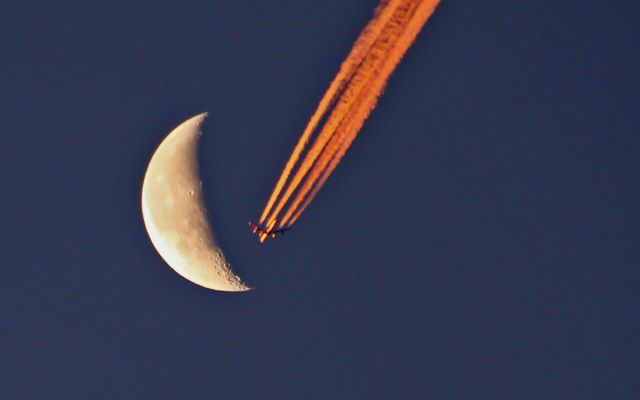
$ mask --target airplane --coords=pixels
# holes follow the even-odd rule
[[[253,233],[259,234],[261,243],[268,237],[274,238],[278,235],[284,235],[285,232],[291,229],[291,227],[282,228],[273,230],[273,229],[269,230],[253,224],[250,222],[248,223],[251,228]]]

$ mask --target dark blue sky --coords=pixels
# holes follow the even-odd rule
[[[384,96],[335,174],[289,234],[260,247],[245,222],[257,218],[293,145],[377,1],[200,1],[158,2],[133,0],[124,2],[15,2],[4,6],[0,18],[0,115],[4,128],[0,150],[2,170],[2,240],[0,398],[258,398],[409,399],[635,399],[639,394],[640,210],[640,36],[638,4],[626,1],[443,1],[391,79]],[[210,111],[201,148],[201,164],[207,205],[218,236],[235,270],[258,290],[243,294],[217,293],[187,283],[162,262],[146,236],[139,205],[141,182],[148,159],[161,139],[180,122],[203,111]]]

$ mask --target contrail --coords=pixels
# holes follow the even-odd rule
[[[312,146],[277,205],[268,218],[269,222],[275,220],[280,212],[311,168],[349,109],[362,89],[367,80],[367,76],[378,61],[379,57],[372,50],[375,46],[369,46],[363,60],[358,51],[349,55],[345,63],[353,66],[357,60],[357,66],[354,70],[343,91]],[[391,26],[396,26],[394,19],[398,13],[408,10],[416,1],[401,1],[391,1],[380,10],[382,14],[389,15],[383,11],[389,11],[390,16],[380,28],[375,31],[375,36],[365,30],[360,36],[364,38],[363,42],[375,45],[382,33]],[[352,54],[355,54],[359,57],[355,60],[350,60]],[[333,94],[328,89],[327,94]],[[377,22],[375,16],[373,20]],[[322,113],[326,113],[326,108]],[[313,123],[313,118],[309,125]],[[357,45],[354,49],[358,49]]]
[[[305,197],[313,185],[312,197],[305,202],[307,206],[331,173],[357,135],[376,102],[386,83],[386,79],[396,66],[417,34],[415,30],[416,21],[420,22],[420,7],[411,8],[409,7],[398,13],[397,18],[392,19],[388,30],[382,32],[381,36],[373,47],[370,60],[373,67],[371,71],[365,71],[366,79],[362,84],[363,88],[358,97],[352,104],[342,123],[335,132],[332,139],[336,138],[335,144],[324,149],[322,155],[315,165],[312,171],[282,220],[282,226],[295,221],[289,221],[290,217]],[[405,27],[400,33],[398,27]],[[304,211],[304,206],[297,215]]]
[[[266,217],[280,193],[298,159],[308,142],[310,137],[315,130],[320,120],[326,113],[327,109],[332,106],[350,79],[373,44],[380,31],[384,26],[390,17],[393,10],[391,7],[384,7],[389,0],[382,0],[374,12],[374,16],[365,28],[354,45],[349,55],[342,64],[337,75],[331,83],[329,88],[321,100],[317,108],[295,147],[276,185],[260,218],[260,223],[264,223]]]
[[[345,154],[375,105],[385,86],[389,77],[427,20],[435,9],[440,0],[383,0],[378,6],[371,21],[363,31],[321,101],[298,142],[261,216],[260,223],[266,225],[266,232],[270,231],[278,224],[280,228],[292,225],[311,202]],[[319,123],[330,109],[329,114],[314,142],[282,195],[283,188]],[[278,218],[283,208],[290,202],[283,219]],[[269,236],[263,232],[259,240],[264,241]],[[290,203],[292,195],[297,191],[295,198]]]

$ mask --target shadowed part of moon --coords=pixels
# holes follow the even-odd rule
[[[149,163],[144,179],[142,191],[142,212],[146,228],[151,240],[159,254],[176,272],[191,282],[210,289],[225,291],[245,291],[249,289],[232,270],[216,241],[208,219],[203,197],[197,157],[198,141],[201,134],[200,126],[208,114],[204,113],[188,119],[172,131],[157,148]]]

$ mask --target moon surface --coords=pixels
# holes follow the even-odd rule
[[[199,174],[197,154],[199,137],[201,136],[201,125],[208,114],[204,113],[188,119],[172,131],[157,148],[148,165],[143,182],[141,201],[143,217],[148,234],[157,251],[175,272],[195,284],[214,290],[235,292],[250,290],[232,270],[216,240],[209,222],[202,192],[202,185]]]

